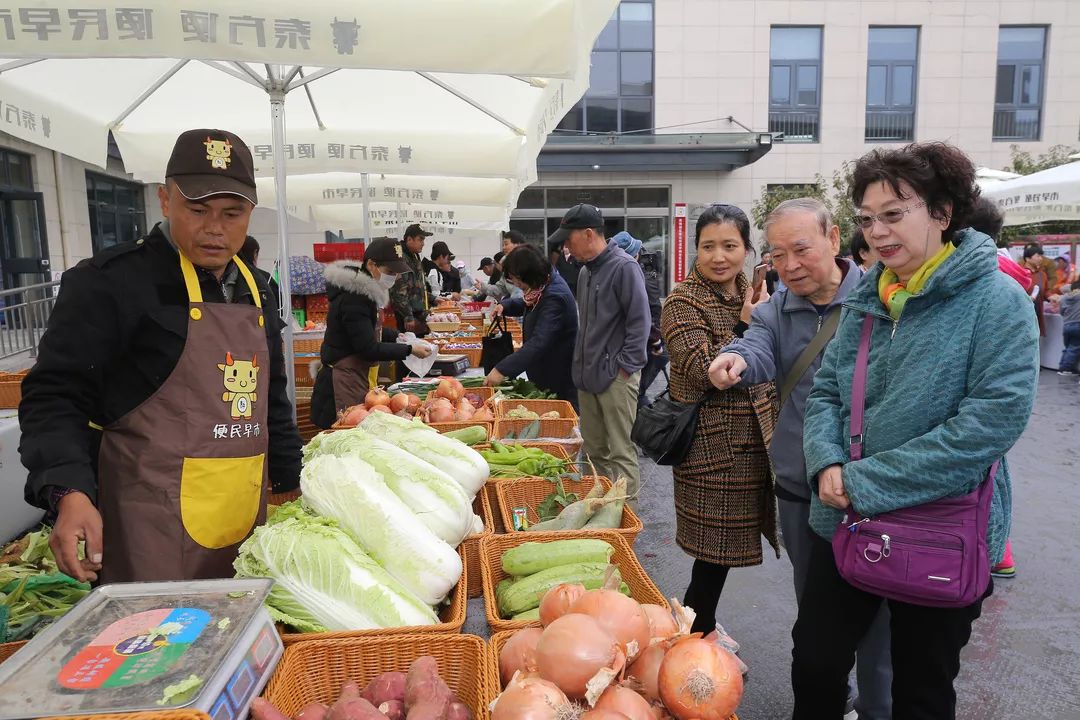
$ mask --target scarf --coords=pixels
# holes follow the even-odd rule
[[[526,307],[531,309],[536,306],[541,299],[544,292],[550,283],[550,280],[539,288],[531,290],[525,293],[524,294],[524,300]]]
[[[889,268],[885,268],[879,277],[878,288],[879,296],[882,302],[887,308],[894,321],[898,321],[908,300],[922,291],[933,274],[956,250],[956,246],[949,241],[935,255],[925,262],[906,284],[899,281],[897,274]]]

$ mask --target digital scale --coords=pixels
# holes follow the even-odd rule
[[[436,376],[456,377],[466,372],[469,368],[469,362],[468,357],[464,355],[446,354],[438,354],[436,360],[428,374],[429,377]]]
[[[123,583],[99,587],[0,666],[0,720],[18,720],[59,715],[87,715],[187,709],[204,711],[214,720],[245,720],[251,701],[263,690],[283,653],[283,645],[263,604],[273,584],[269,579],[226,579],[163,583]],[[166,699],[166,688],[182,683],[194,675],[200,682],[185,694]]]

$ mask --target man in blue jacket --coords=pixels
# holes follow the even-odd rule
[[[710,378],[717,389],[775,381],[781,397],[781,409],[769,451],[776,480],[775,490],[784,545],[793,566],[797,602],[801,602],[806,580],[813,532],[809,524],[811,490],[807,481],[803,444],[804,409],[824,350],[824,343],[808,364],[798,362],[819,331],[830,339],[837,326],[827,322],[831,313],[838,315],[843,301],[861,282],[862,272],[853,261],[837,258],[840,234],[826,207],[817,199],[801,198],[783,202],[771,213],[764,226],[774,265],[785,287],[753,310],[751,323],[741,338],[722,350],[710,367]],[[891,664],[889,658],[888,612],[885,606],[859,647],[857,673],[859,696],[855,703],[861,720],[887,720],[891,715]]]
[[[583,264],[577,286],[579,329],[573,357],[572,376],[579,393],[583,453],[595,466],[598,473],[614,480],[620,477],[627,478],[629,495],[635,498],[641,481],[636,448],[629,437],[636,417],[640,373],[647,360],[646,350],[651,324],[650,312],[643,275],[636,262],[613,242],[605,239],[603,218],[598,208],[583,204],[571,208],[562,219],[560,227],[548,240],[549,248],[565,243],[573,257]]]

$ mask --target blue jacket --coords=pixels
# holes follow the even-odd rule
[[[957,234],[958,250],[935,272],[922,292],[909,300],[899,321],[894,324],[877,295],[881,264],[870,269],[864,282],[848,297],[835,339],[828,346],[806,407],[804,441],[808,477],[812,490],[810,525],[823,538],[830,539],[843,513],[822,505],[817,495],[817,474],[827,466],[843,464],[843,484],[856,512],[869,516],[972,492],[983,479],[994,460],[1002,459],[1023,433],[1032,411],[1039,370],[1039,333],[1030,300],[1017,283],[999,270],[993,240],[969,228]],[[851,387],[862,322],[866,313],[878,318],[872,337],[867,384],[863,460],[849,462]],[[1004,461],[996,478],[988,534],[991,563],[1001,560],[1011,524],[1011,486],[1008,465]]]
[[[565,281],[557,271],[553,269],[551,282],[534,308],[527,309],[523,297],[510,298],[501,302],[507,316],[515,317],[523,314],[523,347],[497,364],[496,369],[507,377],[514,377],[526,371],[529,380],[541,388],[557,394],[558,398],[577,404],[577,393],[571,377],[571,366],[578,329],[577,309],[574,297]]]

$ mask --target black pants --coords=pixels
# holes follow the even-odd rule
[[[710,633],[715,629],[716,621],[715,615],[719,600],[727,578],[729,567],[696,559],[693,564],[691,580],[686,592],[683,604],[696,612],[696,617],[692,626],[692,632]]]
[[[953,683],[960,669],[960,652],[970,639],[972,622],[981,615],[982,600],[964,608],[932,608],[885,599],[852,587],[840,576],[833,557],[831,544],[816,536],[811,552],[807,581],[795,626],[792,632],[794,642],[792,676],[795,704],[794,720],[841,720],[848,691],[847,679],[855,660],[855,648],[869,627],[883,602],[888,602],[891,615],[891,637],[893,720],[954,720],[956,699]],[[986,596],[993,592],[991,583]]]

